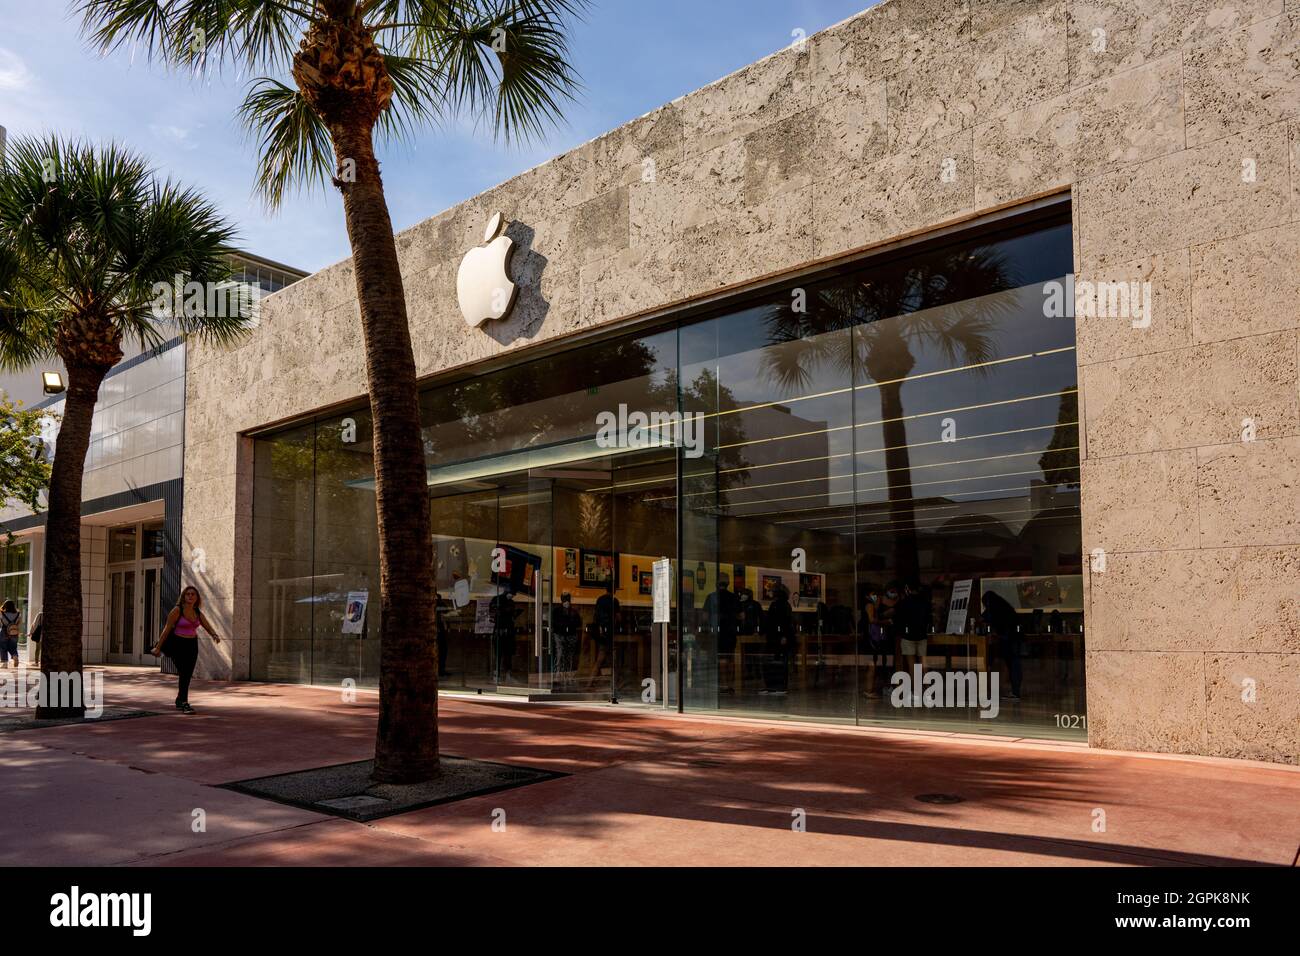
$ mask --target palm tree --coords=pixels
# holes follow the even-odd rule
[[[819,368],[834,367],[844,377],[864,372],[878,392],[896,576],[904,581],[915,576],[920,566],[902,385],[916,364],[913,345],[937,348],[949,361],[978,366],[993,358],[993,335],[999,318],[1011,312],[1011,305],[995,294],[1014,287],[1002,254],[988,247],[965,251],[932,253],[905,263],[891,264],[811,290],[804,310],[798,312],[791,301],[771,308],[765,319],[770,347],[763,352],[764,375],[785,389],[803,389],[819,377]],[[850,329],[851,340],[831,333]]]
[[[216,208],[196,192],[158,178],[141,157],[114,145],[98,148],[85,143],[52,138],[19,140],[11,145],[0,173],[0,368],[20,370],[57,355],[67,369],[66,395],[48,492],[44,578],[43,672],[80,673],[82,666],[80,524],[83,470],[99,388],[107,373],[123,358],[122,342],[133,339],[144,349],[157,345],[178,331],[221,343],[233,339],[249,323],[246,311],[227,309],[209,315],[206,294],[184,300],[182,309],[168,310],[178,278],[209,288],[229,288],[232,231]],[[45,701],[37,711],[39,717],[82,716],[85,707]]]
[[[438,774],[437,676],[432,532],[414,360],[396,247],[374,142],[401,139],[426,123],[463,111],[488,121],[506,138],[535,135],[560,115],[558,99],[571,96],[577,82],[568,64],[563,19],[585,7],[585,0],[137,0],[80,0],[84,33],[103,51],[130,44],[177,66],[197,70],[225,64],[292,77],[292,85],[269,75],[253,81],[241,109],[242,120],[261,140],[258,191],[275,207],[291,185],[322,186],[327,179],[341,192],[352,251],[373,423],[380,561],[381,658],[380,705],[373,777],[378,782],[416,782]]]

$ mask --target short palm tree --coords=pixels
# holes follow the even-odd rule
[[[373,424],[379,537],[381,637],[380,706],[373,777],[380,782],[415,782],[438,773],[433,543],[414,360],[395,242],[374,142],[403,138],[420,126],[463,112],[478,116],[507,138],[533,135],[560,115],[559,102],[575,89],[562,21],[585,7],[585,0],[78,0],[85,34],[104,51],[129,43],[174,65],[194,70],[228,65],[270,75],[253,80],[240,112],[261,142],[258,190],[275,207],[291,186],[333,184],[341,193],[353,259]]]
[[[170,309],[178,280],[219,287],[229,282],[232,231],[216,208],[196,192],[158,178],[142,158],[113,144],[102,148],[53,138],[10,143],[0,175],[0,368],[20,371],[57,355],[67,369],[66,393],[48,493],[44,579],[42,671],[79,674],[82,664],[82,611],[80,527],[83,470],[99,388],[107,373],[123,358],[123,342],[134,339],[143,348],[153,347],[179,331],[222,342],[233,338],[249,323],[246,311],[226,309],[213,316],[194,299],[191,308]],[[81,716],[84,708],[45,701],[37,716]]]

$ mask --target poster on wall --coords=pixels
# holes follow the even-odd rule
[[[954,582],[949,604],[945,633],[952,634],[961,634],[965,632],[970,599],[973,587],[973,579],[965,579]]]
[[[615,556],[610,552],[606,551],[582,549],[580,560],[580,584],[584,587],[604,587],[608,585],[617,586]]]
[[[348,592],[342,627],[342,634],[362,634],[364,630],[365,617],[368,601],[368,590]]]
[[[535,594],[535,584],[542,565],[542,557],[508,544],[498,544],[505,556],[504,571],[491,573],[491,580],[494,585],[508,587],[512,593],[530,595]]]
[[[563,576],[568,579],[576,579],[578,576],[578,555],[575,549],[567,548],[563,550]]]

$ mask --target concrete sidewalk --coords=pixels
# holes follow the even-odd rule
[[[113,706],[160,710],[161,716],[0,734],[6,812],[0,820],[0,865],[826,865],[1295,865],[1300,848],[1300,768],[1201,758],[1175,758],[1093,751],[1079,746],[690,717],[627,709],[451,698],[442,702],[442,751],[559,771],[567,777],[360,824],[233,793],[215,784],[371,757],[377,698],[364,691],[349,705],[334,691],[286,685],[196,682],[191,696],[199,715],[174,713],[174,680],[151,671],[106,668],[106,701]],[[918,802],[917,794],[954,793],[965,801],[945,806]],[[806,816],[806,833],[791,830],[797,812]],[[204,812],[207,830],[195,833],[196,809]],[[494,811],[504,811],[505,830],[493,829]],[[1098,809],[1105,814],[1105,832],[1093,832]]]

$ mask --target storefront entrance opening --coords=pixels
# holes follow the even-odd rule
[[[439,639],[443,670],[439,685],[445,689],[478,689],[556,698],[661,702],[666,683],[663,628],[651,625],[651,562],[676,551],[676,460],[672,450],[573,459],[578,449],[553,449],[554,464],[471,479],[435,476],[430,498],[437,559]]]

